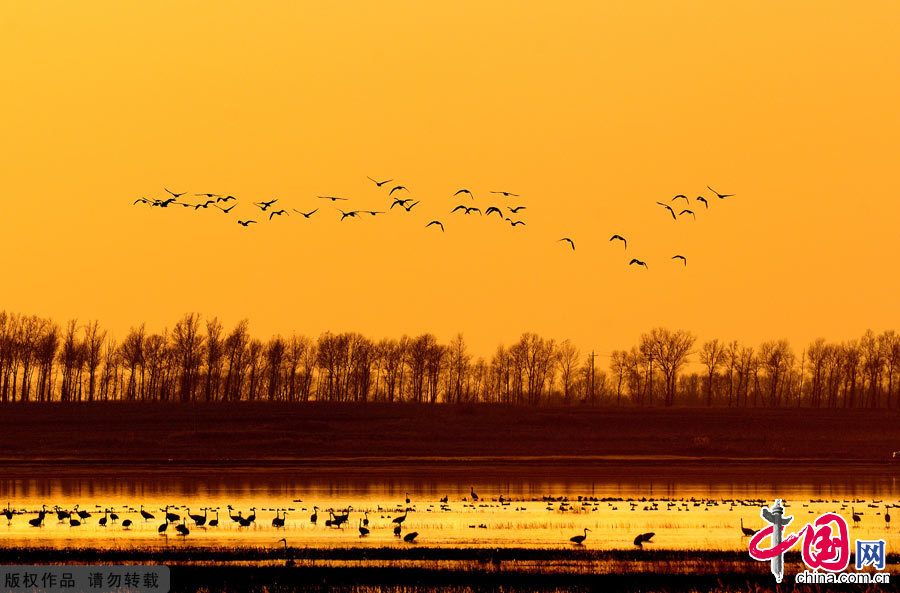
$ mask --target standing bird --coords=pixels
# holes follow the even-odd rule
[[[286,540],[287,539],[283,538],[279,540],[279,543],[283,543],[284,547],[285,559],[285,564],[287,567],[291,567],[295,565],[295,561],[291,558],[288,558],[288,549]]]
[[[473,194],[470,190],[463,188],[464,189],[460,189],[453,194],[454,197],[460,194],[465,194],[469,195],[471,199],[475,199]]]
[[[663,202],[657,202],[658,205],[662,206],[668,210],[672,216],[674,221],[675,220],[677,219],[676,215],[674,211],[670,205],[662,203]]]
[[[140,508],[140,513],[141,515],[145,521],[147,520],[154,519],[154,515],[145,510],[144,509],[142,504]]]
[[[283,517],[278,516],[279,512],[280,511],[276,510],[276,517],[272,519],[272,526],[276,528],[283,528],[285,524],[286,514],[285,512]]]
[[[165,534],[166,530],[167,532],[168,522],[163,522],[158,528],[158,533],[161,534]]]
[[[208,510],[204,509],[204,515],[198,515],[190,513],[190,509],[187,509],[188,515],[194,522],[198,526],[202,526],[206,523],[207,515],[207,511]]]
[[[176,530],[180,536],[184,537],[190,534],[190,530],[186,525],[186,519],[183,519],[181,524],[176,525]]]
[[[735,196],[733,195],[735,194],[721,194],[709,186],[706,186],[720,199],[722,199]]]
[[[132,526],[132,522],[130,519],[126,519],[122,521],[121,525],[124,529],[128,529]]]
[[[757,532],[752,529],[745,527],[743,523],[743,519],[741,519],[741,528],[742,534],[746,537],[750,537],[754,535]]]
[[[708,210],[709,207],[708,202],[705,197],[701,196],[699,196],[695,199],[699,202],[703,203]]]
[[[404,542],[409,543],[413,543],[416,538],[419,534],[417,534],[419,533],[414,531],[407,534],[403,537]]]
[[[101,526],[105,527],[107,523],[108,519],[108,510],[105,510],[105,512],[104,517],[100,518],[98,521],[99,526]]]
[[[425,228],[427,228],[433,225],[439,226],[443,233],[445,230],[443,225],[440,221],[436,220],[431,220],[426,226],[425,224]]]
[[[855,525],[861,521],[861,515],[857,513],[853,507],[851,507],[852,515],[852,519]]]
[[[358,530],[361,538],[362,537],[367,536],[370,532],[370,530],[362,524],[362,519],[360,519],[360,522],[358,526]]]
[[[8,501],[7,507],[3,512],[2,514],[7,518],[8,523],[11,523],[14,514],[10,507],[10,503]]]
[[[318,516],[317,512],[319,507],[315,506],[313,508],[314,511],[310,517],[310,522],[314,524],[318,523],[317,522]]]
[[[372,177],[367,176],[367,178],[373,182],[376,186],[380,188],[381,187],[385,184],[393,180],[391,179],[390,179],[382,181],[377,181],[377,180],[372,178]]]
[[[574,242],[571,238],[565,237],[560,239],[559,238],[558,242],[567,242],[570,244],[571,248],[574,252],[575,246]]]
[[[404,514],[405,515],[395,517],[392,521],[394,523],[399,526],[400,525],[406,520],[408,514],[409,508],[406,508]]]
[[[474,490],[474,486],[470,486],[470,495],[473,501],[478,501],[479,498],[477,493]]]
[[[217,509],[215,519],[210,520],[208,524],[211,527],[217,527],[219,524],[219,513]]]
[[[618,240],[622,241],[626,250],[627,250],[627,241],[623,236],[616,234],[614,234],[614,235],[610,237],[609,241]]]
[[[318,208],[308,212],[303,212],[299,210],[295,209],[293,209],[295,213],[301,214],[304,218],[309,219],[312,215],[318,211]]]
[[[393,534],[397,537],[399,537],[401,533],[402,526],[398,523],[393,529]]]
[[[637,265],[642,266],[648,269],[648,265],[643,261],[640,260],[636,258],[633,258],[629,263],[629,265]]]
[[[582,545],[587,537],[587,533],[591,530],[585,527],[583,535],[577,535],[570,538],[570,541],[577,545]]]
[[[885,506],[885,511],[884,518],[886,525],[886,526],[890,527],[891,517],[887,506]]]
[[[687,260],[685,256],[681,255],[675,255],[670,259],[680,259],[683,261],[683,265],[686,266]]]

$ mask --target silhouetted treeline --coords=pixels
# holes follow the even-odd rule
[[[443,345],[432,334],[375,341],[356,333],[324,334],[315,339],[297,335],[260,340],[250,335],[246,320],[227,331],[217,319],[203,321],[197,313],[184,316],[169,332],[149,333],[143,325],[130,330],[119,343],[96,323],[80,324],[72,320],[63,327],[47,319],[0,312],[0,402],[52,401],[75,402],[108,401],[216,402],[223,401],[343,402],[506,403],[529,405],[727,406],[898,407],[897,373],[900,362],[900,337],[893,331],[865,333],[860,339],[838,344],[819,339],[797,354],[785,340],[765,342],[757,347],[714,339],[699,345],[689,332],[656,328],[640,337],[638,345],[603,356],[584,355],[568,341],[559,342],[526,332],[513,346],[500,346],[489,359],[471,356],[461,334]]]

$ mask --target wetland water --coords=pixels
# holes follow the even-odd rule
[[[590,529],[583,547],[592,550],[634,550],[633,538],[640,533],[656,533],[644,550],[742,551],[748,545],[740,527],[760,528],[759,505],[782,497],[800,525],[827,511],[841,512],[851,525],[852,537],[886,540],[889,553],[900,547],[900,489],[895,468],[885,465],[828,465],[708,461],[683,462],[663,459],[562,461],[508,460],[499,461],[459,460],[410,464],[349,460],[310,464],[267,464],[263,467],[205,467],[176,464],[136,466],[120,465],[7,465],[0,479],[0,503],[16,511],[10,522],[0,516],[0,547],[113,550],[172,550],[190,548],[266,549],[280,546],[283,537],[291,548],[379,548],[383,547],[573,549],[569,538]],[[179,514],[190,531],[186,537],[178,535],[175,522],[169,524],[164,535],[159,535],[167,504],[171,513]],[[74,511],[76,507],[91,514],[76,526],[58,518],[54,508]],[[394,535],[394,519],[405,514],[401,535],[418,532],[415,543],[409,544]],[[350,516],[341,528],[325,526],[330,511]],[[40,527],[29,525],[43,505],[50,510]],[[230,517],[256,514],[254,523],[244,527]],[[186,515],[198,515],[207,514],[207,525],[198,526]],[[271,525],[277,511],[286,514],[283,528]],[[368,536],[360,537],[358,526],[368,513]],[[100,525],[106,508],[119,516]],[[896,516],[893,529],[885,522],[885,511]],[[155,517],[145,521],[139,513],[141,505]],[[219,526],[209,526],[218,509]],[[309,520],[317,506],[318,522]],[[857,524],[852,521],[853,510],[861,517]],[[479,497],[475,502],[470,495],[473,487]]]

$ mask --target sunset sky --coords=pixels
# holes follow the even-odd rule
[[[461,331],[479,355],[530,330],[600,352],[630,345],[655,324],[688,329],[700,336],[747,341],[787,337],[798,349],[817,335],[841,341],[871,329],[899,328],[897,255],[900,250],[900,2],[414,2],[6,2],[0,12],[0,113],[0,247],[4,252],[0,309],[64,319],[97,319],[119,337],[134,323],[161,330],[189,310],[220,318],[227,326],[246,316],[255,335],[357,331],[376,338],[431,331],[444,340]],[[365,176],[402,182],[421,203],[412,211],[340,222],[335,208],[315,195],[349,196],[346,209],[388,210],[390,199]],[[231,213],[131,206],[136,197],[165,197],[164,186],[177,191],[234,194],[241,202]],[[475,192],[474,206],[525,205],[522,228],[477,216],[449,215],[461,187]],[[681,193],[707,196],[710,210],[694,202],[697,219],[674,222],[656,203]],[[320,209],[314,217],[265,220],[250,202],[274,198],[285,208]],[[628,250],[607,240],[614,232],[628,237]],[[646,260],[649,270],[626,265],[631,256]],[[521,198],[490,196],[489,190],[512,190]],[[706,185],[737,197],[717,201]],[[243,229],[236,219],[255,218],[262,223]],[[677,253],[688,257],[687,268],[669,258]],[[436,217],[447,232],[423,226]],[[556,240],[572,236],[576,252]]]

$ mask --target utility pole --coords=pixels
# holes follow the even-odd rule
[[[589,380],[590,386],[590,399],[591,405],[595,405],[594,381],[595,373],[594,365],[595,353],[592,349],[590,356],[591,365],[590,363],[590,376]]]

